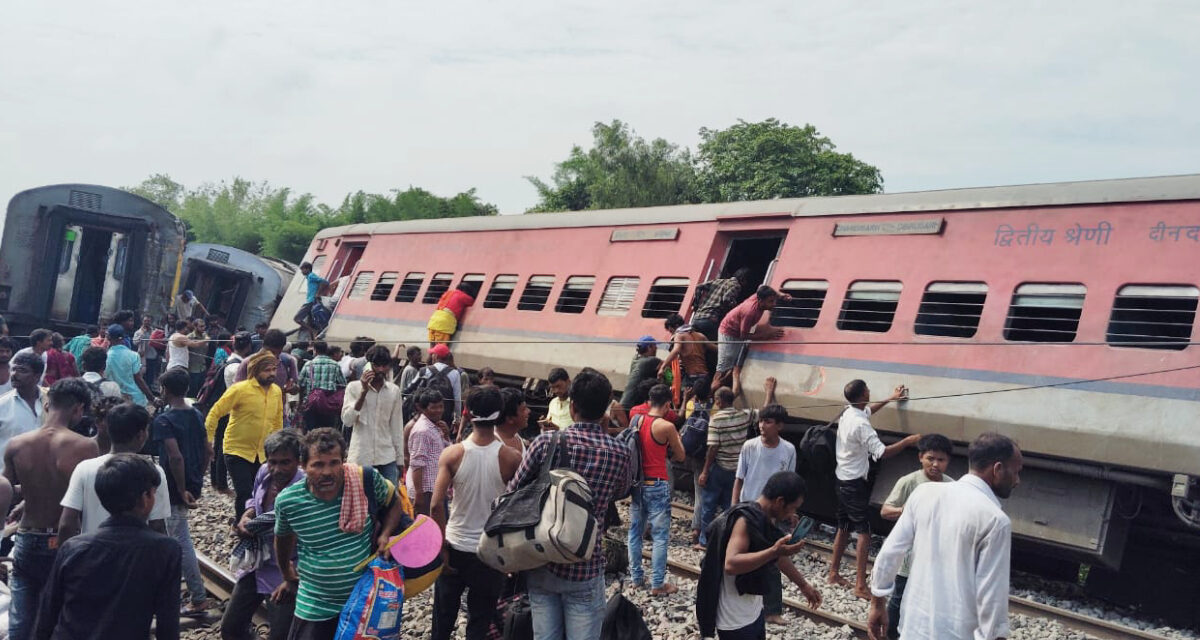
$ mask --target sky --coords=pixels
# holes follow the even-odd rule
[[[63,0],[59,2],[7,2],[0,10],[0,200],[31,187],[62,182],[133,186],[152,173],[165,173],[189,187],[239,176],[311,193],[333,206],[356,189],[379,193],[415,185],[446,196],[471,188],[505,213],[521,213],[537,200],[524,176],[548,177],[574,144],[589,146],[592,123],[620,118],[645,138],[662,138],[695,149],[699,130],[774,117],[791,124],[811,123],[843,150],[881,169],[887,192],[1200,172],[1200,4],[1192,2],[1059,1],[971,3],[918,0],[841,2],[575,2],[570,0],[506,2],[157,2]]]

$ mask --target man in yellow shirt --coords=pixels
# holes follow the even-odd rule
[[[223,455],[235,489],[234,522],[239,517],[252,493],[254,479],[262,462],[267,458],[262,444],[269,434],[281,429],[283,416],[282,391],[275,381],[279,361],[270,351],[262,350],[247,361],[247,379],[229,387],[208,413],[205,423],[208,441],[212,444],[220,419],[230,416],[223,440]]]

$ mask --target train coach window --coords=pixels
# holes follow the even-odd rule
[[[554,284],[554,276],[531,276],[526,285],[518,302],[518,309],[525,311],[540,311],[544,308]]]
[[[789,301],[779,300],[770,315],[771,326],[809,328],[815,326],[828,290],[828,282],[823,280],[800,280],[795,279],[785,281],[779,289],[793,298]]]
[[[422,301],[423,304],[434,304],[438,302],[441,297],[449,288],[453,280],[453,273],[434,273],[431,279]]]
[[[926,289],[918,311],[915,326],[915,334],[965,338],[970,338],[976,334],[988,290],[986,283],[932,282]]]
[[[386,301],[389,297],[394,286],[398,276],[398,272],[385,272],[380,275],[379,281],[374,286],[370,299],[373,301]]]
[[[876,332],[886,332],[891,328],[902,289],[902,283],[895,281],[855,281],[849,287],[840,312],[837,324],[838,330]]]
[[[1071,342],[1075,339],[1086,293],[1086,286],[1081,284],[1053,284],[1029,283],[1018,286],[1014,293],[1006,322],[1004,339],[1014,341],[1045,342]]]
[[[494,280],[483,303],[484,308],[495,308],[502,309],[506,307],[510,300],[515,290],[518,279],[517,275],[498,275]]]
[[[360,299],[364,297],[374,277],[374,272],[370,271],[363,271],[358,273],[353,283],[348,295],[348,299]]]
[[[399,302],[411,302],[415,301],[426,274],[422,272],[409,272],[404,278],[396,292],[394,301]]]
[[[648,318],[665,318],[674,313],[678,313],[681,308],[689,286],[688,278],[668,277],[655,279],[650,289],[641,316]]]
[[[486,277],[484,274],[465,274],[460,281],[460,285],[470,283],[475,285],[477,289],[481,289]]]
[[[555,311],[561,313],[570,313],[577,314],[582,313],[587,304],[595,282],[595,276],[573,276],[568,278],[556,304]]]
[[[1166,285],[1128,285],[1121,288],[1116,296],[1107,332],[1107,342],[1114,347],[1134,347],[1179,350],[1188,347],[1195,320],[1200,289],[1194,286]]]
[[[597,309],[597,315],[618,317],[625,316],[630,309],[640,283],[640,277],[633,276],[631,277],[614,277],[610,278],[603,293]]]

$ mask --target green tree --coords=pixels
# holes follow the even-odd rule
[[[585,152],[580,146],[573,147],[567,159],[557,165],[549,183],[533,176],[526,178],[538,192],[539,202],[529,211],[550,211],[622,208],[691,203],[699,201],[697,176],[689,151],[660,138],[649,142],[638,136],[627,124],[614,119],[609,125],[597,121],[593,127],[593,147]]]
[[[231,182],[205,183],[190,191],[164,174],[154,174],[137,186],[126,188],[163,206],[179,217],[187,226],[189,240],[231,246],[251,252],[296,262],[300,261],[316,233],[327,227],[361,223],[411,219],[497,215],[496,206],[479,200],[474,188],[446,198],[412,186],[404,190],[393,190],[389,196],[358,191],[347,195],[336,209],[317,202],[311,194],[296,195],[289,189],[235,177]]]
[[[791,126],[772,118],[756,123],[740,122],[724,130],[701,129],[697,156],[701,187],[705,202],[719,202],[794,197],[876,193],[882,191],[883,179],[879,170],[847,153],[839,153],[830,139],[821,135],[813,125]]]

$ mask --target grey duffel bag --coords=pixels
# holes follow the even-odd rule
[[[507,573],[534,569],[549,563],[570,564],[590,560],[595,549],[599,528],[593,514],[593,497],[586,481],[575,471],[552,468],[562,440],[562,433],[555,433],[552,438],[538,476],[534,481],[500,497],[484,528],[477,550],[478,557],[491,568]],[[568,455],[563,445],[563,456]]]

